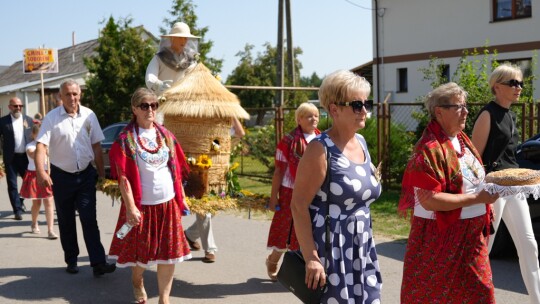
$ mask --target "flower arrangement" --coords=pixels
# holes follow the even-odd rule
[[[112,198],[113,203],[114,205],[115,200],[120,200],[121,198],[121,193],[118,184],[117,180],[103,178],[99,178],[97,183],[96,188],[101,191],[108,196]]]
[[[197,159],[196,166],[203,169],[207,169],[211,167],[212,165],[212,161],[208,155],[204,154],[202,155],[200,155]]]

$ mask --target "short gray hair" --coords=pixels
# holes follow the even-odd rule
[[[135,107],[139,106],[144,99],[150,98],[154,100],[155,101],[157,101],[157,97],[155,93],[151,90],[145,87],[139,87],[133,94],[131,98],[131,106]]]
[[[431,91],[426,97],[425,102],[425,106],[431,118],[435,118],[435,107],[450,104],[451,99],[454,97],[463,97],[466,101],[468,94],[462,87],[457,84],[453,82],[449,82],[438,87]]]
[[[77,82],[73,79],[67,79],[63,81],[60,86],[60,94],[62,94],[65,88],[68,86],[76,85],[79,89],[79,93],[81,91],[79,83]]]

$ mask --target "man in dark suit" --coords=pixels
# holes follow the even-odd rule
[[[19,195],[17,180],[17,175],[24,177],[28,165],[28,161],[25,150],[26,144],[31,142],[31,131],[33,124],[33,119],[30,117],[21,113],[24,106],[19,98],[15,97],[9,100],[10,114],[0,118],[0,136],[2,140],[3,158],[8,189],[8,193],[16,220],[22,220],[22,214],[24,210],[23,202]]]

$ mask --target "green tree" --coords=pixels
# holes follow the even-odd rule
[[[248,44],[245,45],[244,50],[237,53],[236,56],[240,58],[238,66],[232,72],[227,79],[226,83],[231,85],[260,86],[275,86],[277,75],[277,49],[268,42],[264,44],[264,51],[254,57],[252,51],[255,46]],[[273,107],[276,95],[274,90],[244,90],[235,89],[230,90],[237,95],[241,101],[242,106],[249,108],[258,108],[256,124],[261,125],[266,111],[264,108]],[[308,100],[308,93],[304,91],[286,91],[284,98],[285,102],[283,107],[297,107],[299,104]],[[302,54],[302,50],[296,47],[294,51],[295,59],[295,74],[299,75],[302,66],[297,56]],[[285,86],[293,86],[288,77],[285,77]]]
[[[491,73],[501,62],[497,60],[498,53],[496,49],[490,52],[486,44],[481,52],[475,48],[471,51],[465,49],[456,70],[451,79],[465,89],[468,93],[468,98],[467,102],[471,104],[476,104],[469,107],[469,112],[465,130],[469,135],[474,125],[474,121],[482,106],[493,99],[493,95],[489,86],[488,80]],[[428,67],[419,69],[424,75],[423,79],[430,81],[433,89],[446,82],[441,72],[444,60],[436,58],[431,58]],[[523,71],[525,86],[521,94],[520,101],[530,103],[533,101],[533,84],[536,77],[533,69]],[[428,121],[427,113],[424,111],[420,113],[414,113],[413,117],[417,119],[419,123],[416,133],[417,137],[419,138]],[[535,53],[532,59],[532,67],[536,66],[537,57]],[[518,117],[521,117],[521,108],[514,108]],[[426,96],[421,96],[417,100],[423,100]]]
[[[221,71],[223,64],[223,60],[209,57],[209,54],[213,45],[213,41],[204,39],[205,36],[209,29],[208,27],[203,27],[199,28],[197,25],[198,18],[195,12],[196,5],[190,0],[173,0],[173,4],[171,10],[167,11],[171,14],[171,18],[164,18],[163,21],[167,28],[160,28],[161,34],[166,34],[176,22],[184,22],[189,26],[192,34],[201,37],[199,40],[199,49],[201,62],[215,75],[218,75]]]
[[[82,103],[93,109],[97,116],[101,125],[105,126],[114,122],[128,120],[131,116],[130,99],[133,92],[139,87],[144,86],[146,68],[155,51],[152,41],[143,41],[140,34],[141,28],[134,28],[130,27],[132,21],[130,18],[120,19],[117,23],[111,15],[106,23],[98,40],[99,44],[96,50],[96,56],[83,59],[90,75],[86,80],[86,89],[82,97]]]
[[[323,79],[318,76],[316,72],[313,72],[311,76],[307,77],[301,77],[300,80],[300,85],[303,87],[320,87],[321,84]],[[318,93],[317,91],[313,91],[309,93],[308,94],[308,98],[311,100],[318,100]]]

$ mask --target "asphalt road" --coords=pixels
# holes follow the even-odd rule
[[[79,260],[80,272],[75,275],[66,274],[60,240],[47,240],[44,213],[40,213],[41,235],[30,234],[30,213],[25,214],[22,221],[15,221],[10,207],[5,178],[1,178],[0,186],[0,303],[128,303],[133,300],[129,269],[119,269],[114,273],[98,278],[93,277],[80,227],[78,226],[80,253]],[[176,266],[171,299],[172,303],[299,303],[294,296],[279,284],[268,280],[264,263],[267,254],[266,241],[270,221],[250,220],[243,216],[228,214],[218,214],[214,219],[214,232],[219,249],[216,262],[212,264],[202,263],[203,251],[192,252],[193,258]],[[377,247],[383,280],[382,303],[398,303],[402,272],[402,261],[405,249],[405,241],[395,241],[376,237]],[[528,299],[516,259],[492,261],[497,303],[527,303]],[[119,209],[118,203],[112,206],[111,199],[98,192],[98,218],[103,244],[108,252]],[[157,303],[157,288],[155,267],[145,272],[145,281],[150,303]],[[194,216],[184,217],[184,224],[189,226],[194,220]],[[26,206],[30,209],[31,201],[25,201]]]

